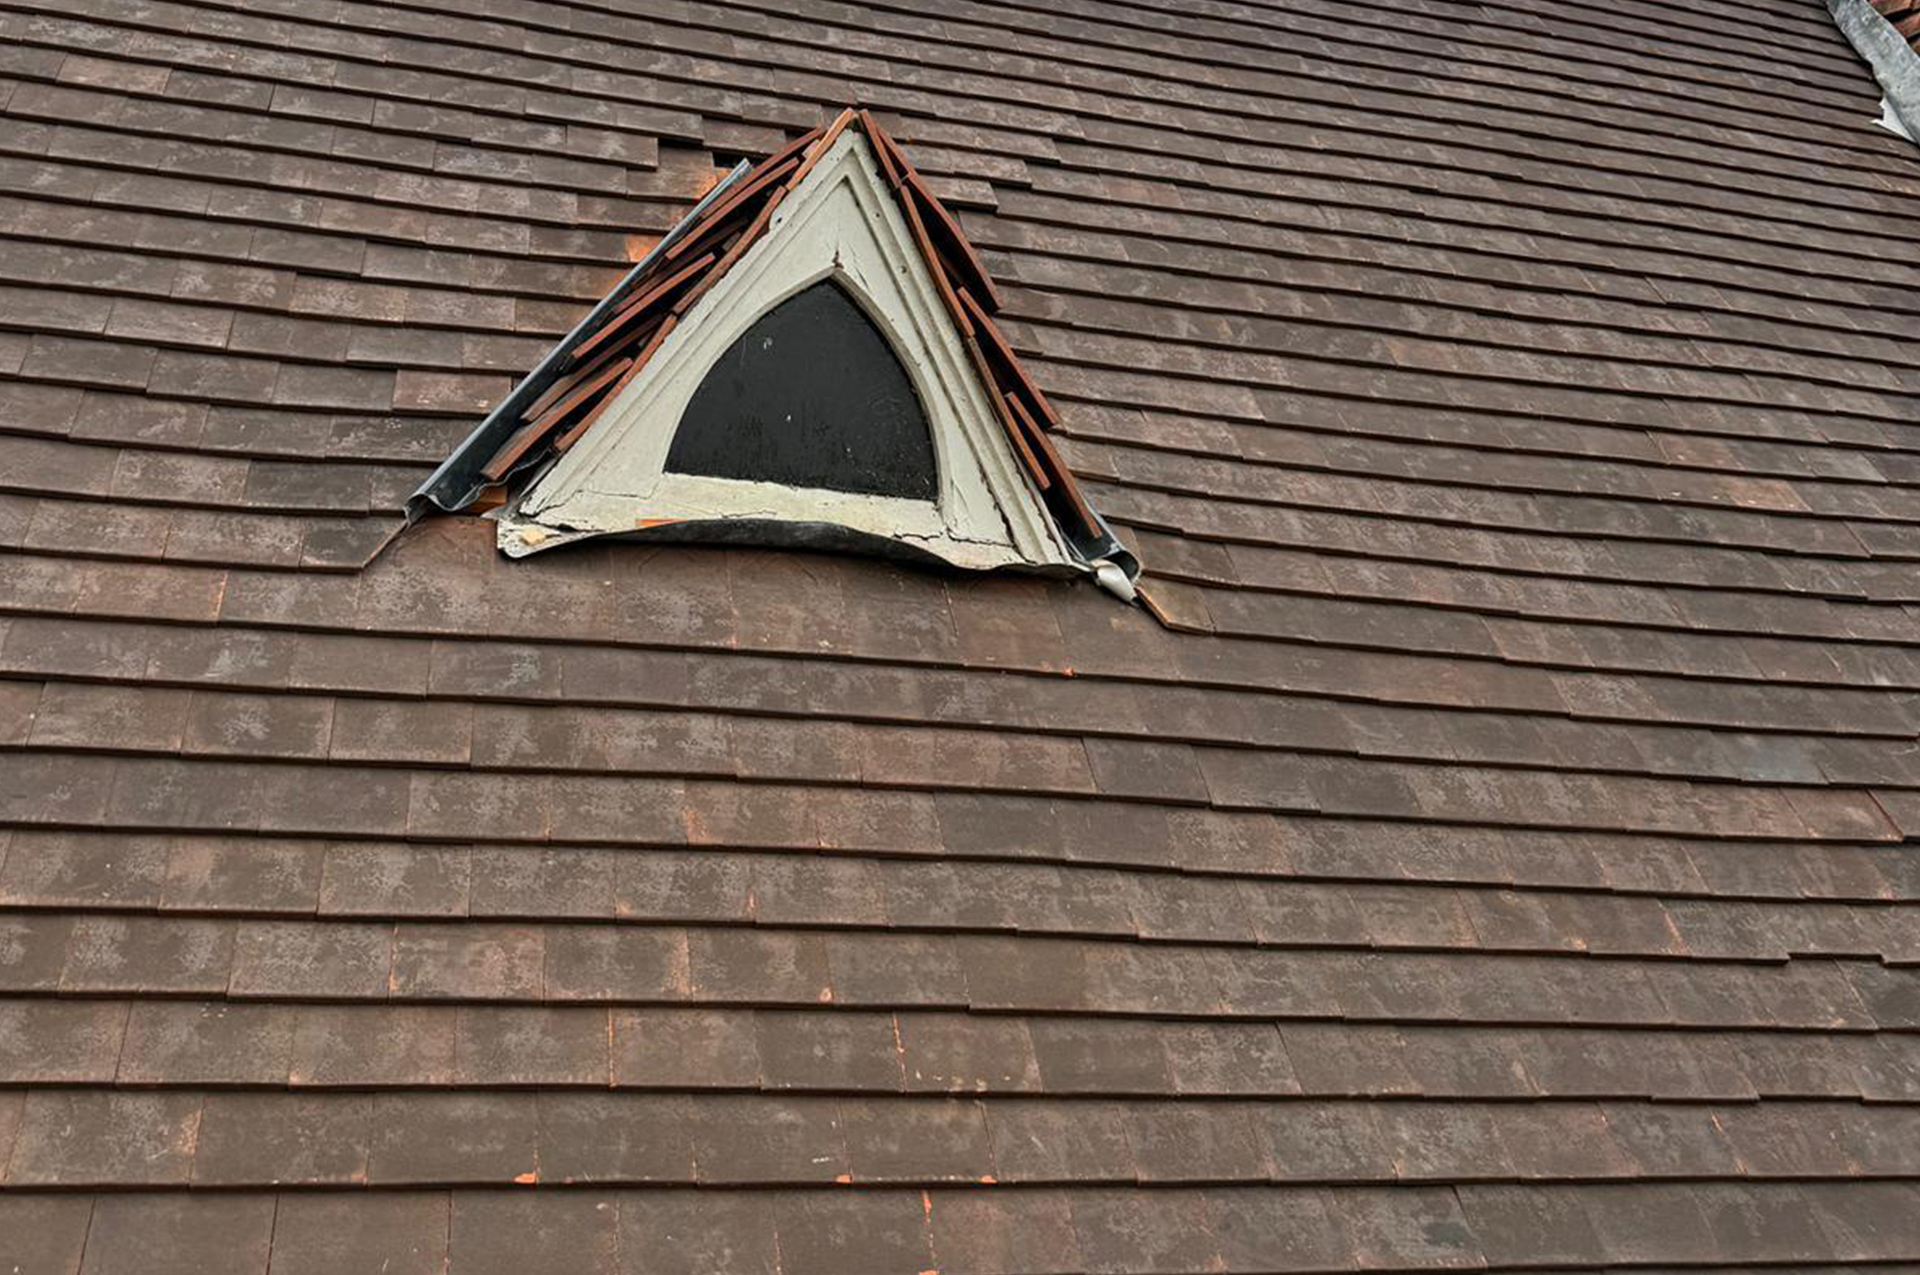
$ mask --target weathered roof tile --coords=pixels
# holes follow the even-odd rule
[[[1674,8],[1369,12],[978,9],[934,23],[853,5],[797,16],[673,5],[645,20],[543,0],[488,12],[155,10],[135,32],[98,3],[5,20],[8,332],[0,333],[0,673],[0,1164],[0,1265],[66,1270],[709,1270],[1178,1271],[1843,1264],[1912,1261],[1915,985],[1915,693],[1906,303],[1912,226],[1898,138],[1870,126],[1874,87],[1823,10],[1767,0],[1734,24]],[[902,141],[881,147],[949,276],[1032,376],[1006,385],[1150,565],[1144,588],[1171,625],[1058,581],[972,581],[853,558],[619,544],[505,564],[479,519],[393,530],[389,509],[723,171],[833,117],[851,84]],[[920,189],[952,199],[970,249]]]

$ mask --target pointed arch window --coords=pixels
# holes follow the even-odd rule
[[[762,315],[711,367],[682,414],[665,461],[666,472],[928,501],[937,496],[937,470],[930,423],[909,375],[882,335],[843,288],[829,279],[809,286]]]

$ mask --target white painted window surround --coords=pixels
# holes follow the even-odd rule
[[[1011,445],[892,193],[888,190],[863,137],[849,128],[777,208],[764,234],[693,308],[574,448],[497,516],[500,548],[516,557],[589,536],[621,533],[670,521],[712,522],[742,519],[832,524],[903,543],[960,567],[978,570],[1012,565],[1086,569],[1061,536]],[[937,500],[923,501],[665,472],[665,460],[683,411],[713,364],[757,319],[794,294],[829,278],[845,289],[887,339],[914,384],[932,429],[938,476]]]

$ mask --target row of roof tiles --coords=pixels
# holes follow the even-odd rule
[[[226,920],[35,912],[5,918],[4,989],[38,994],[201,995],[286,999],[733,1005],[932,1007],[1024,1012],[1544,1025],[1607,1024],[1635,1028],[1760,1026],[1802,1030],[1904,1030],[1920,1021],[1920,971],[1868,960],[1803,958],[1780,963],[1607,959],[1576,955],[1264,949],[1086,939],[954,935],[834,933],[775,927],[698,927],[469,921],[386,923],[337,920]]]
[[[720,1092],[1004,1095],[1084,1101],[1091,1120],[1114,1117],[1096,1098],[1400,1099],[1624,1103],[1623,1123],[1636,1128],[1670,1110],[1684,1126],[1688,1109],[1634,1104],[1750,1103],[1760,1099],[1864,1101],[1869,1107],[1834,1117],[1847,1127],[1884,1118],[1888,1132],[1903,1127],[1920,1097],[1920,1072],[1909,1035],[1891,1031],[1814,1034],[1771,1026],[1620,1029],[1596,1025],[1511,1027],[1449,1023],[1250,1022],[814,1008],[541,1006],[488,1004],[300,1004],[170,998],[132,1000],[19,996],[0,1001],[0,1019],[9,1029],[1,1062],[8,1085],[283,1091],[611,1089],[703,1094]]]
[[[1920,960],[1910,916],[1913,902],[1785,902],[1429,882],[1344,882],[1121,869],[1096,865],[731,851],[723,860],[704,850],[435,846],[30,832],[0,834],[0,906],[189,914],[234,910],[257,916],[406,919],[448,917],[502,920],[611,920],[1131,938],[1238,946],[1556,953],[1769,962],[1816,956],[1872,958],[1900,965]],[[223,874],[244,872],[251,860],[255,875],[271,874],[253,897],[210,889]]]
[[[4,1183],[11,1188],[146,1186],[245,1187],[271,1181],[282,1188],[670,1184],[728,1186],[1005,1184],[1009,1186],[1295,1183],[1319,1185],[1493,1181],[1912,1179],[1920,1168],[1920,1108],[1801,1102],[1675,1108],[1646,1103],[1122,1101],[1092,1103],[1059,1099],[616,1094],[548,1091],[537,1094],[206,1094],[42,1090],[0,1101],[0,1140],[17,1158]]]
[[[1805,1264],[1890,1261],[1912,1251],[1908,1189],[1899,1184],[1727,1183],[1590,1186],[1465,1185],[1458,1187],[1165,1189],[764,1191],[432,1191],[377,1193],[130,1193],[0,1199],[6,1257],[23,1266],[104,1275],[177,1269],[210,1275],[316,1275],[340,1269],[376,1268],[397,1275],[519,1271],[529,1263],[558,1262],[589,1275],[703,1271],[721,1262],[750,1275],[823,1275],[854,1270],[1104,1271],[1124,1275],[1278,1271],[1524,1269],[1541,1255],[1589,1268],[1671,1263],[1709,1269],[1785,1258]],[[155,1267],[156,1249],[178,1266]]]

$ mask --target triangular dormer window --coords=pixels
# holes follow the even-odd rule
[[[1056,416],[991,319],[999,303],[992,283],[955,221],[867,113],[848,112],[754,167],[738,166],[541,363],[413,496],[409,513],[470,508],[496,492],[499,547],[514,558],[586,538],[610,535],[853,549],[938,560],[959,567],[1091,572],[1126,597],[1139,567],[1087,504],[1047,436]]]

